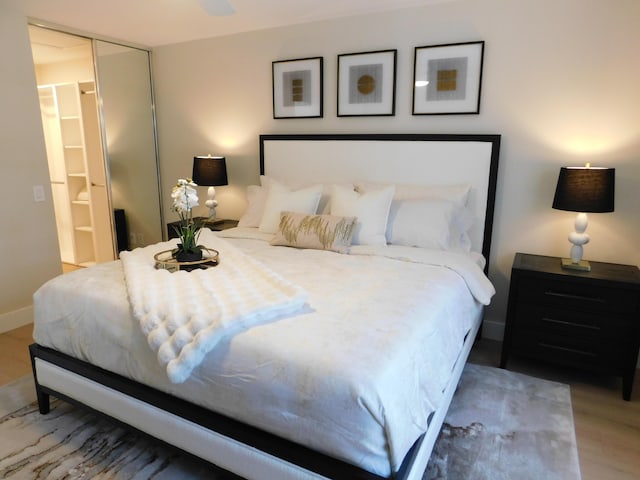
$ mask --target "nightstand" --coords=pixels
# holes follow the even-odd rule
[[[596,262],[591,262],[591,272],[584,272],[562,269],[561,258],[517,253],[512,268],[504,338],[500,366],[505,369],[510,356],[519,356],[621,377],[623,381],[623,398],[630,401],[640,342],[640,271],[636,266]]]
[[[217,220],[213,223],[209,223],[207,220],[207,217],[194,217],[194,223],[199,226],[208,228],[214,231],[220,231],[235,227],[239,224],[237,220],[229,220],[225,219]],[[167,224],[167,231],[168,239],[177,238],[177,235],[173,226],[177,227],[181,224],[178,220]]]

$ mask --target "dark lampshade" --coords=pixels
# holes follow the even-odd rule
[[[228,182],[225,157],[217,156],[195,156],[193,162],[193,172],[192,179],[197,185],[206,186],[218,186],[227,185]]]
[[[561,167],[552,207],[556,209],[578,212],[595,213],[614,212],[615,168],[587,167]]]

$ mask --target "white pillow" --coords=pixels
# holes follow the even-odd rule
[[[472,219],[465,208],[447,200],[429,199],[413,199],[409,200],[393,200],[390,210],[387,231],[387,242],[393,244],[442,250],[469,251],[470,243],[467,232],[471,225]]]
[[[259,227],[264,211],[268,190],[267,188],[255,185],[251,185],[247,187],[246,193],[248,204],[247,208],[239,220],[238,227]]]
[[[260,186],[256,185],[247,186],[246,191],[246,196],[248,204],[245,211],[239,220],[238,227],[250,227],[255,228],[259,227],[264,211],[269,188],[269,187],[274,180],[268,179],[266,176],[260,175]]]
[[[352,216],[357,217],[352,243],[356,245],[366,245],[381,246],[386,245],[386,229],[390,206],[395,190],[395,186],[389,186],[382,189],[361,194],[351,189],[338,185],[333,185],[330,207],[331,215],[340,216]]]
[[[459,207],[455,212],[452,224],[452,242],[451,249],[467,252],[471,252],[471,239],[469,233],[474,223],[474,216],[471,210],[466,207]]]
[[[316,212],[322,191],[322,185],[318,185],[295,191],[292,191],[287,187],[277,182],[272,182],[269,188],[262,217],[259,226],[259,230],[264,233],[277,233],[280,220],[280,212],[287,211],[298,213],[315,214]]]
[[[330,214],[330,201],[334,183],[326,183],[322,184],[323,188],[317,211],[320,214]],[[264,175],[260,175],[260,181],[261,185],[268,188],[273,183],[278,183],[286,186],[291,189],[299,189],[308,187],[312,185],[316,185],[316,183],[311,184],[310,182],[288,182],[284,183],[271,177]],[[339,185],[354,191],[355,185],[351,183],[340,183]]]
[[[394,200],[422,199],[427,198],[446,200],[453,202],[459,205],[466,205],[471,188],[470,184],[438,185],[423,185],[401,184],[396,184],[395,189]],[[362,193],[379,189],[385,186],[384,184],[366,183],[356,183],[356,190]]]

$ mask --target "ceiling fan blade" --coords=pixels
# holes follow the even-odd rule
[[[228,0],[198,0],[198,2],[203,9],[210,15],[215,16],[226,16],[234,14],[235,10]]]

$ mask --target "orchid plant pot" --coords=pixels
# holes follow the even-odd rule
[[[185,251],[181,250],[181,244],[178,244],[178,251],[174,254],[175,259],[179,262],[190,262],[199,261],[203,259],[203,254],[201,250],[191,251]]]

